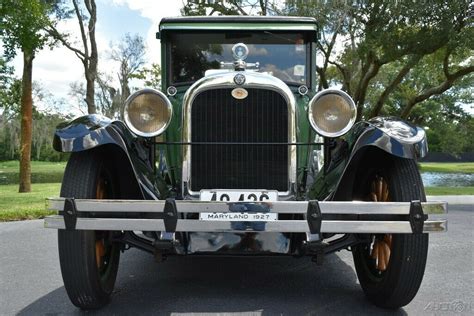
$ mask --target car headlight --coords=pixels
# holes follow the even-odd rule
[[[354,102],[348,94],[340,90],[331,89],[327,89],[316,94],[309,103],[309,108],[308,113],[310,123],[316,132],[321,135],[327,137],[336,137],[346,134],[353,125],[356,119],[357,110]]]
[[[152,89],[145,89],[137,91],[126,100],[123,111],[123,115],[125,122],[130,130],[136,134],[145,137],[153,137],[159,135],[165,131],[169,124],[172,116],[172,106],[170,101],[162,92]]]

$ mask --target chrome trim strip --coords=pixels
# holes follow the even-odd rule
[[[183,142],[187,143],[191,142],[191,109],[193,101],[198,94],[206,90],[222,88],[234,88],[238,87],[247,88],[254,88],[271,90],[281,94],[285,99],[288,105],[288,128],[289,132],[288,139],[288,143],[296,143],[296,103],[294,95],[286,84],[278,78],[269,75],[252,72],[237,72],[221,73],[205,77],[199,80],[188,89],[183,99],[183,115],[182,119],[183,133]],[[191,173],[191,150],[190,146],[183,146],[182,186],[184,195],[188,194],[194,197],[198,197],[200,192],[189,190],[190,177]],[[289,183],[287,192],[279,192],[279,196],[287,196],[293,193],[292,190],[293,184],[296,183],[296,165],[297,161],[295,145],[288,146],[289,162]],[[235,84],[233,78],[237,73],[241,73],[246,76],[246,80],[244,84],[240,85]],[[247,189],[261,189],[259,188],[244,188]]]
[[[289,214],[307,214],[308,201],[287,201],[265,202],[217,202],[180,200],[176,200],[177,212],[182,213],[223,212],[229,212],[231,207],[237,205],[260,205],[267,211],[272,213]],[[409,215],[410,202],[360,202],[356,201],[350,202],[326,201],[318,202],[322,214],[361,214]],[[165,200],[105,200],[83,199],[76,199],[75,202],[77,211],[82,212],[162,212],[165,204]],[[447,213],[447,203],[442,201],[421,202],[424,214],[435,215],[442,215]],[[64,207],[64,198],[55,198],[47,200],[49,210],[63,211]]]
[[[309,233],[308,221],[302,220],[275,221],[265,223],[264,230],[254,230],[250,229],[242,230],[236,230],[233,226],[231,222],[217,221],[183,220],[178,220],[177,224],[176,231],[195,232],[240,232],[244,231],[249,232],[294,232]],[[413,233],[409,221],[356,221],[322,220],[321,232],[328,233]],[[165,231],[164,220],[156,219],[134,219],[112,218],[77,218],[76,229],[81,230],[101,230],[134,231]],[[426,221],[424,225],[424,233],[442,232],[447,230],[447,224],[445,220],[438,221]],[[63,216],[58,215],[45,217],[44,228],[65,229]]]

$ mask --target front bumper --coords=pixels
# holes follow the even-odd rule
[[[76,230],[144,231],[179,232],[268,232],[317,234],[322,233],[422,233],[443,232],[447,230],[447,202],[389,202],[379,203],[375,202],[295,201],[259,202],[215,202],[176,200],[171,199],[155,201],[145,200],[96,200],[56,198],[48,200],[48,209],[59,211],[59,215],[47,216],[44,221],[45,228]],[[269,213],[286,214],[276,220],[264,222],[260,221],[200,220],[197,213],[211,213],[222,214],[234,212],[242,213]]]

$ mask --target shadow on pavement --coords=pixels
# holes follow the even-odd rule
[[[243,313],[247,315],[292,315],[339,314],[344,313],[357,314],[368,313],[381,314],[385,312],[367,302],[357,282],[356,272],[337,255],[328,255],[323,266],[317,266],[307,258],[296,259],[284,257],[262,258],[173,257],[162,263],[155,263],[152,257],[135,250],[131,250],[123,255],[115,292],[111,303],[99,311],[106,314],[163,315],[222,314]],[[45,314],[82,314],[69,301],[65,289],[61,287],[47,294],[23,309],[18,315]],[[402,308],[394,314],[407,315]],[[90,312],[86,314],[95,314],[99,312]]]

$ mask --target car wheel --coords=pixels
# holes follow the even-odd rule
[[[70,299],[74,305],[82,309],[97,309],[107,304],[114,287],[120,258],[120,246],[112,241],[113,233],[108,231],[74,231],[58,230],[58,245],[61,270],[65,288]],[[61,188],[61,196],[78,198],[97,199],[113,198],[118,196],[118,191],[114,179],[114,173],[110,166],[110,162],[105,161],[97,150],[72,153],[67,164]]]
[[[395,309],[406,305],[415,297],[423,278],[428,252],[428,234],[415,235],[411,234],[378,234],[369,236],[370,243],[362,244],[353,248],[353,255],[355,266],[360,284],[367,298],[377,306],[385,308]],[[367,200],[376,202],[397,201],[426,200],[423,185],[416,164],[413,160],[401,159],[395,159],[389,168],[369,171],[369,177],[366,183],[367,189],[366,194]]]

